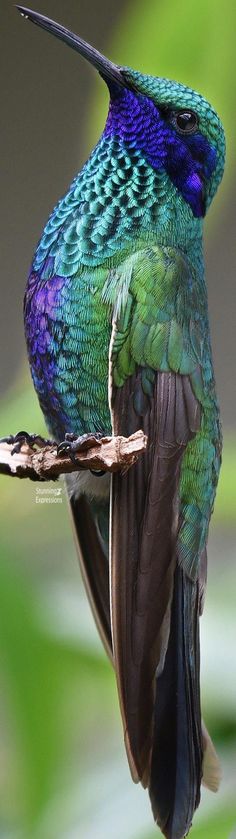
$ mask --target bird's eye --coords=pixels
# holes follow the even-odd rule
[[[194,133],[198,126],[198,120],[197,116],[194,112],[190,111],[179,111],[172,115],[172,121],[178,131],[182,133]]]

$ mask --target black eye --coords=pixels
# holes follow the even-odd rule
[[[198,120],[197,116],[194,112],[188,111],[180,111],[175,113],[172,117],[172,121],[179,132],[184,133],[193,133],[197,129],[198,125]]]

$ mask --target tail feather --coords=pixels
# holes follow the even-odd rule
[[[78,555],[82,576],[97,627],[108,656],[112,661],[112,647],[109,598],[109,570],[106,546],[106,539],[103,538],[100,519],[102,515],[108,522],[109,514],[109,504],[105,501],[93,501],[82,494],[77,497],[76,493],[70,496],[70,506]]]
[[[202,781],[203,785],[213,792],[217,792],[218,791],[221,779],[221,767],[219,759],[210,736],[203,721],[202,722],[202,728],[203,750],[203,776]]]
[[[193,814],[199,803],[202,771],[202,746],[200,700],[199,691],[199,595],[198,586],[185,576],[182,570],[177,566],[175,571],[169,640],[163,669],[156,679],[156,697],[152,755],[149,791],[154,817],[167,839],[182,839],[188,832],[191,826]]]

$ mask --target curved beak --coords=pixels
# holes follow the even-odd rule
[[[107,82],[112,81],[121,86],[126,86],[125,80],[122,74],[122,70],[110,61],[98,51],[78,36],[56,22],[41,14],[17,4],[17,8],[22,16],[44,29],[66,43],[75,50],[93,65]]]

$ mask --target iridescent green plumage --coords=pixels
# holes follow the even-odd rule
[[[180,559],[187,573],[194,577],[198,572],[199,557],[206,541],[209,519],[213,504],[220,464],[221,438],[210,351],[206,291],[203,279],[183,257],[181,253],[173,248],[153,246],[136,252],[132,260],[132,270],[126,306],[117,321],[112,351],[114,383],[120,388],[128,376],[134,374],[136,364],[143,368],[142,387],[147,396],[151,394],[153,370],[171,371],[189,376],[193,391],[202,408],[201,428],[194,439],[188,446],[181,466],[180,485],[180,516],[183,509],[187,524],[182,523],[179,537]],[[125,272],[130,267],[126,263]]]
[[[110,536],[108,541],[109,480],[83,473],[70,482],[71,504],[80,552],[82,571],[100,633],[115,667],[128,758],[133,778],[148,786],[155,819],[168,839],[182,839],[190,827],[193,813],[200,800],[200,780],[216,789],[219,774],[217,760],[206,728],[201,731],[199,684],[199,615],[202,611],[206,572],[206,543],[220,466],[221,434],[212,362],[202,247],[202,220],[222,177],[224,161],[224,134],[218,116],[202,96],[175,82],[143,75],[128,68],[117,67],[72,34],[35,12],[24,11],[32,20],[63,39],[93,62],[107,82],[111,96],[107,124],[95,150],[49,218],[34,258],[25,299],[25,326],[33,379],[49,428],[60,442],[66,433],[110,432],[128,435],[142,426],[148,437],[148,451],[127,475],[115,475],[112,482]]]

